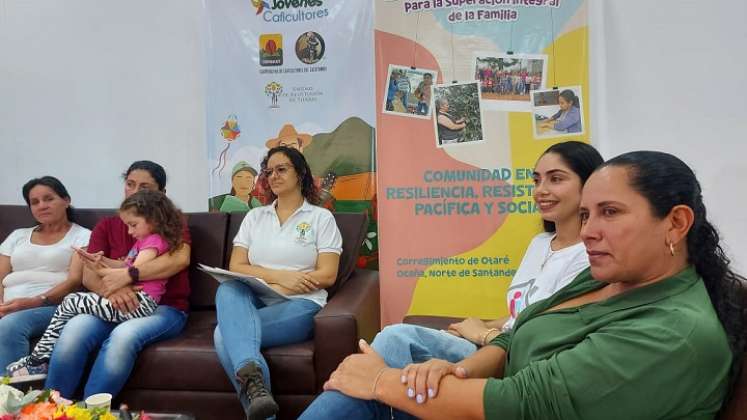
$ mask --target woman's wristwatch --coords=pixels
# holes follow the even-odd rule
[[[139,269],[134,266],[129,266],[128,269],[128,273],[133,283],[137,283],[139,280]]]
[[[54,305],[49,298],[45,295],[40,295],[39,297],[41,298],[42,302],[42,306],[50,306]]]

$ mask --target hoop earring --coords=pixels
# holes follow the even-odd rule
[[[671,256],[674,257],[675,255],[675,251],[673,242],[669,242],[669,248]]]

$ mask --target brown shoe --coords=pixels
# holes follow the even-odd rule
[[[237,378],[241,385],[241,395],[247,397],[249,401],[248,408],[244,408],[247,420],[263,420],[276,414],[279,409],[271,394],[265,387],[261,369],[254,363],[250,362],[237,372]]]

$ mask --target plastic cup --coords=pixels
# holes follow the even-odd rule
[[[111,408],[112,394],[106,393],[99,393],[90,396],[84,400],[87,408],[100,408],[102,407],[106,409],[106,411],[110,411]]]

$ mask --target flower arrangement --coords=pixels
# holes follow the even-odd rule
[[[69,400],[62,398],[57,391],[47,390],[30,390],[26,394],[6,384],[2,383],[0,387],[0,420],[120,420],[106,408],[86,408],[82,402],[75,404]],[[132,415],[126,414],[126,418],[134,420],[150,420],[149,416],[143,412]]]

